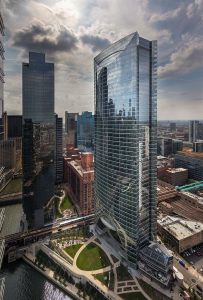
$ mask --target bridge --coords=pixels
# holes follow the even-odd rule
[[[176,186],[176,190],[179,191],[183,191],[198,190],[203,189],[203,179],[202,181],[198,181],[193,183],[181,186]]]
[[[5,256],[9,254],[9,252],[11,252],[15,251],[20,248],[20,249],[24,249],[31,244],[38,241],[42,240],[47,237],[51,236],[53,234],[57,235],[57,233],[60,234],[61,232],[76,226],[81,225],[87,225],[91,224],[94,220],[95,216],[93,214],[82,217],[73,218],[61,221],[57,221],[53,223],[48,224],[41,228],[32,230],[26,232],[22,232],[6,236],[5,239]]]

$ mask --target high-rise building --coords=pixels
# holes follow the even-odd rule
[[[23,148],[23,207],[28,222],[28,226],[33,227],[41,227],[44,223],[44,207],[53,195],[55,188],[55,178],[56,174],[55,163],[55,151],[56,147],[55,128],[56,124],[54,110],[54,64],[45,62],[45,54],[30,52],[29,55],[29,63],[23,63]]]
[[[79,149],[79,150],[84,152],[89,151],[93,151],[94,145],[94,116],[92,113],[92,112],[85,111],[80,115],[78,115],[77,122],[77,146]]]
[[[66,137],[66,144],[71,145],[73,145],[75,148],[77,145],[77,119],[78,113],[69,113],[67,110],[65,113],[65,132],[67,136]]]
[[[2,4],[0,0],[0,141],[1,141],[6,138],[4,135],[4,123],[5,119],[3,118],[4,106],[4,95],[3,91],[4,87],[3,88],[4,82],[4,49],[3,44],[4,28],[4,24],[2,14]],[[5,242],[5,240],[4,239],[0,239],[0,269],[1,267],[2,261],[4,256]],[[1,276],[0,277],[0,299],[3,299],[4,295],[5,282],[5,278]],[[2,210],[0,214],[0,220],[2,217]],[[1,227],[0,230],[1,232]],[[0,166],[1,168],[1,164]]]
[[[183,147],[183,142],[180,140],[162,137],[158,137],[157,140],[157,154],[160,155],[165,156],[165,157],[169,156],[173,154],[176,154],[177,151],[182,151]]]
[[[203,141],[201,142],[197,142],[193,143],[193,152],[202,152],[203,154]]]
[[[4,24],[2,16],[2,11],[1,2],[0,5],[0,140],[3,140],[4,138],[4,131],[3,120],[4,102],[4,97],[3,93],[4,85],[4,49],[3,44],[4,28]]]
[[[170,123],[170,130],[171,132],[175,132],[176,130],[176,124],[177,123],[174,122]]]
[[[95,208],[94,201],[94,178],[93,157],[93,153],[89,152],[85,152],[81,154],[81,159],[70,158],[64,161],[64,181],[68,184],[70,196],[77,208],[78,213],[81,215],[87,215],[93,213]]]
[[[148,245],[152,241],[156,239],[156,174],[157,138],[156,134],[157,128],[157,45],[157,41],[149,41],[141,37],[137,33],[133,33],[112,45],[95,57],[95,129],[95,195],[97,215],[99,216],[98,225],[104,226],[119,237],[127,258],[136,266],[140,248]]]
[[[58,184],[62,183],[63,179],[63,148],[62,144],[63,138],[62,139],[63,133],[63,119],[58,117],[58,115],[56,115],[56,184]]]
[[[22,167],[22,138],[12,138],[5,141],[0,141],[0,166],[2,166],[6,168],[7,169],[12,169],[14,173],[15,172],[19,171]]]
[[[188,169],[188,177],[191,179],[195,180],[199,180],[199,181],[203,180],[203,153],[183,151],[179,151],[175,156],[175,167],[179,168],[183,168]]]
[[[22,137],[22,115],[8,115],[8,138],[21,137]]]
[[[198,138],[199,125],[199,121],[197,120],[191,120],[189,123],[189,142],[194,143],[192,142],[196,142],[199,137]]]

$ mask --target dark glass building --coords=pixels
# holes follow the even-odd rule
[[[4,121],[3,119],[4,103],[4,98],[3,94],[4,86],[4,49],[3,44],[4,28],[4,24],[2,16],[2,6],[0,2],[0,140],[3,140],[4,136],[4,129],[3,125]]]
[[[80,151],[93,151],[94,145],[94,115],[91,113],[93,112],[84,111],[86,112],[82,112],[82,114],[77,116],[77,147],[78,147]]]
[[[65,111],[65,126],[66,140],[66,144],[73,145],[75,148],[77,145],[77,119],[78,113],[70,113],[67,111]]]
[[[97,214],[101,222],[113,233],[118,235],[127,256],[130,261],[137,265],[137,258],[140,248],[156,238],[156,172],[157,138],[156,134],[157,126],[157,45],[157,41],[149,41],[140,37],[137,33],[133,33],[113,44],[97,56],[94,61],[95,67],[95,194]]]
[[[199,138],[199,121],[197,120],[192,120],[190,121],[189,122],[189,142],[194,143],[192,142],[196,142]]]
[[[55,151],[56,147],[55,128],[56,124],[54,110],[54,63],[45,63],[45,54],[29,52],[29,63],[23,63],[23,148],[23,207],[25,212],[29,227],[41,227],[44,223],[44,208],[47,203],[54,194],[56,172],[55,165]]]
[[[22,137],[22,116],[20,115],[9,115],[7,116],[8,122],[8,138],[21,137]]]
[[[56,115],[56,184],[58,184],[62,183],[63,179],[63,144],[62,146],[63,138],[63,119],[58,117],[58,115]]]

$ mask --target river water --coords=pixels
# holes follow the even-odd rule
[[[46,278],[24,262],[23,261],[19,261],[11,264],[8,264],[2,268],[1,273],[5,278],[5,285],[4,300],[72,300],[72,298],[67,295],[53,284],[46,279]]]
[[[8,264],[4,263],[0,272],[0,276],[5,277],[5,285],[4,300],[72,300],[72,298],[66,294],[56,286],[46,279],[46,278],[24,262],[20,260],[14,263]],[[2,230],[0,236],[2,236],[19,232],[20,228],[20,220],[22,216],[23,212],[21,203],[16,205],[5,206],[5,219]]]

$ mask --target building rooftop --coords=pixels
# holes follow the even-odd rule
[[[181,240],[191,236],[195,234],[203,231],[203,224],[199,222],[191,221],[176,217],[167,216],[167,217],[158,220],[159,225],[160,225],[178,240]]]
[[[152,242],[149,246],[145,246],[142,250],[141,248],[141,254],[142,254],[155,261],[159,264],[161,264],[165,266],[168,265],[170,258],[171,260],[172,255],[166,247],[157,243]]]
[[[203,197],[197,195],[187,191],[181,191],[181,193],[188,196],[189,197],[194,199],[201,204],[203,204]]]
[[[75,161],[70,161],[69,164],[78,172],[80,176],[84,176],[82,175],[86,173],[94,172],[94,171],[93,167],[92,169],[87,171],[88,170],[83,169],[81,165],[81,161],[77,160]]]
[[[167,172],[172,173],[177,173],[187,171],[187,169],[183,168],[170,168],[166,170]]]
[[[196,159],[198,159],[203,160],[203,153],[199,152],[194,152],[188,151],[184,150],[186,151],[178,151],[176,155],[180,155],[193,158]]]

